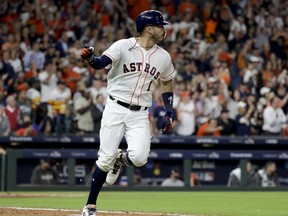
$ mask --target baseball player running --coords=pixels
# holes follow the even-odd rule
[[[137,167],[143,166],[147,161],[150,149],[150,132],[148,116],[148,108],[152,103],[152,94],[159,80],[161,87],[166,114],[163,119],[163,124],[162,133],[165,134],[171,129],[171,123],[173,96],[172,81],[176,74],[170,56],[167,51],[157,45],[166,38],[167,34],[164,25],[170,24],[163,19],[161,12],[154,10],[149,10],[141,13],[136,20],[136,26],[139,37],[118,40],[114,43],[99,57],[93,55],[93,47],[86,47],[82,49],[81,56],[96,70],[101,69],[109,65],[111,65],[108,75],[107,91],[109,95],[102,118],[100,134],[100,146],[96,163],[96,168],[92,176],[91,186],[89,196],[86,204],[83,209],[83,216],[96,216],[96,201],[99,193],[105,181],[109,184],[114,184],[118,177],[122,166],[126,166],[133,165]],[[124,135],[128,146],[126,151],[119,151],[118,147]]]

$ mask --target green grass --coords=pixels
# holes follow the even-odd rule
[[[288,216],[288,192],[102,192],[99,197],[98,206],[99,210],[127,211],[136,212],[150,212],[188,214],[194,214],[214,216]],[[76,209],[81,209],[86,201],[88,193],[78,192],[73,193],[63,192],[53,192],[53,194],[62,194],[60,197],[36,197],[0,198],[0,206],[3,207],[15,206],[20,207],[55,208]],[[36,192],[25,193],[21,192],[21,194],[41,194]],[[43,192],[42,195],[48,195],[52,193]],[[63,194],[76,195],[74,196],[63,196]],[[6,193],[0,193],[2,195]]]

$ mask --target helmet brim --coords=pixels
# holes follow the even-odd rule
[[[167,21],[163,21],[162,25],[170,25],[171,23]]]

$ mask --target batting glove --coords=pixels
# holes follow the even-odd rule
[[[162,134],[166,134],[170,132],[171,132],[172,128],[172,114],[167,114],[163,117],[162,122],[162,127],[161,132]]]
[[[93,47],[89,47],[88,45],[85,45],[83,49],[81,51],[81,56],[84,60],[88,61],[91,60],[93,55],[94,49]]]

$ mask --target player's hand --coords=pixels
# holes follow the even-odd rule
[[[86,44],[82,50],[81,51],[81,57],[85,60],[90,60],[93,55],[94,49],[93,47],[90,47]]]
[[[162,127],[161,132],[162,134],[166,134],[172,130],[172,116],[166,115],[165,115],[162,120]]]

